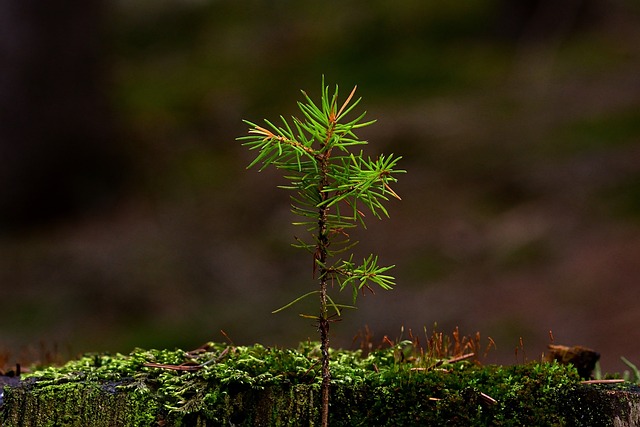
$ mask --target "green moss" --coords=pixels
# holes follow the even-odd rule
[[[316,425],[319,420],[319,396],[320,380],[317,343],[305,343],[298,350],[270,348],[259,345],[238,348],[210,342],[206,350],[191,352],[176,350],[136,350],[128,355],[87,355],[58,368],[48,368],[33,372],[23,386],[6,390],[3,426],[22,425],[17,418],[37,413],[40,418],[31,425],[86,425],[86,420],[103,419],[106,425],[156,425],[161,421],[168,425],[211,425],[232,423],[238,425]],[[574,369],[555,364],[539,363],[516,366],[482,366],[466,361],[448,364],[412,354],[407,342],[363,356],[361,351],[332,351],[333,372],[331,414],[332,426],[368,425],[563,425],[569,411],[562,406],[563,398],[579,386],[579,378]],[[189,366],[200,366],[195,370],[186,370]]]

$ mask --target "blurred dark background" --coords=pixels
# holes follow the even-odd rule
[[[356,83],[369,117],[379,121],[359,134],[370,141],[369,153],[390,152],[404,156],[401,166],[408,171],[396,186],[404,201],[389,203],[390,220],[368,222],[369,230],[358,232],[358,254],[377,252],[385,264],[396,264],[397,290],[368,295],[333,328],[332,345],[351,348],[352,338],[368,324],[376,340],[399,337],[403,326],[421,336],[435,325],[446,333],[459,326],[462,333],[489,336],[498,344],[486,361],[512,364],[521,337],[527,359],[539,359],[553,333],[556,344],[581,344],[601,352],[603,370],[622,371],[621,355],[640,364],[638,291],[640,276],[640,3],[634,0],[472,0],[463,2],[355,0],[327,1],[136,0],[132,1],[80,0],[52,3],[29,0],[0,0],[0,286],[1,292],[0,349],[16,357],[32,347],[58,348],[70,356],[86,351],[128,352],[134,347],[193,348],[208,340],[224,341],[221,329],[237,344],[292,345],[317,335],[314,327],[297,313],[315,311],[315,300],[276,315],[270,312],[313,288],[309,256],[289,247],[299,230],[290,225],[288,193],[275,187],[284,181],[275,171],[244,170],[253,156],[234,139],[248,131],[241,121],[295,114],[301,88],[317,98],[322,74],[346,96]]]

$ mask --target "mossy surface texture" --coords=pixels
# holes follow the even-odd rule
[[[1,422],[3,426],[92,425],[176,425],[319,425],[319,349],[315,343],[303,344],[297,350],[269,348],[258,345],[246,347],[210,343],[198,351],[166,350],[136,350],[128,355],[87,355],[58,368],[48,368],[33,372],[19,387],[5,388]],[[414,425],[462,426],[485,425],[573,425],[566,417],[574,417],[575,408],[568,407],[567,397],[580,386],[580,379],[574,369],[553,363],[536,363],[512,366],[481,366],[468,360],[451,363],[405,357],[401,345],[364,355],[359,351],[332,351],[331,426]]]

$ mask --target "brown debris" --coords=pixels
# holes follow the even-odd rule
[[[596,364],[600,357],[599,353],[591,349],[580,346],[575,346],[571,347],[560,345],[554,345],[550,344],[548,347],[550,351],[546,356],[546,360],[550,362],[555,361],[561,364],[566,365],[571,364],[575,366],[580,376],[585,379],[590,379]]]

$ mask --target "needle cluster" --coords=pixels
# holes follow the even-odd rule
[[[320,104],[316,105],[306,93],[302,91],[305,101],[297,103],[303,118],[292,117],[290,121],[281,116],[281,123],[276,124],[266,119],[263,126],[245,120],[250,127],[249,135],[239,138],[243,144],[258,153],[249,168],[261,163],[260,171],[269,166],[273,166],[284,171],[289,184],[279,187],[293,191],[291,198],[292,212],[302,219],[293,224],[303,226],[309,232],[308,239],[296,239],[294,246],[307,250],[314,255],[313,271],[322,271],[321,277],[337,282],[341,291],[351,286],[354,304],[359,291],[376,285],[383,289],[391,289],[394,284],[394,278],[384,274],[394,266],[378,266],[378,256],[371,255],[357,265],[351,256],[346,259],[338,257],[358,243],[350,241],[349,230],[360,225],[366,228],[363,206],[377,218],[390,216],[383,203],[391,198],[401,199],[391,186],[396,180],[395,174],[405,172],[394,168],[401,157],[382,155],[375,159],[365,157],[362,151],[353,152],[354,147],[366,145],[367,141],[360,140],[354,133],[357,129],[370,125],[376,121],[363,121],[366,112],[351,120],[344,119],[358,105],[361,99],[354,99],[356,87],[338,109],[338,87],[331,95],[323,80],[323,90]],[[338,315],[345,306],[336,303],[330,298],[329,303]],[[321,250],[326,250],[326,258],[321,256]],[[300,298],[319,292],[314,291]]]

